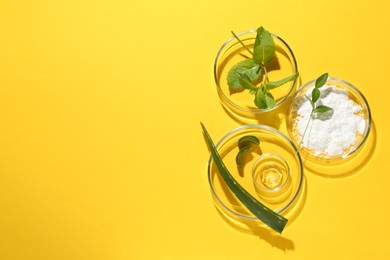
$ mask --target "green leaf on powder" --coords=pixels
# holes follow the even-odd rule
[[[313,113],[325,113],[331,111],[332,111],[334,110],[330,107],[322,105],[321,105],[317,107],[313,110]]]
[[[312,102],[314,103],[319,99],[320,95],[320,90],[318,88],[314,88],[312,91]]]

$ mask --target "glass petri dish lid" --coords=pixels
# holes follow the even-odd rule
[[[337,78],[328,78],[325,86],[321,88],[321,95],[318,103],[333,108],[333,113],[329,114],[323,118],[311,120],[310,124],[307,131],[301,144],[303,120],[307,121],[308,115],[302,115],[301,112],[306,111],[303,106],[307,106],[308,99],[304,95],[309,95],[315,84],[315,79],[305,84],[296,92],[291,100],[287,111],[286,122],[288,132],[291,139],[297,146],[301,145],[300,153],[312,161],[326,164],[333,163],[335,164],[343,162],[355,155],[361,148],[369,136],[372,122],[370,108],[366,99],[359,89],[347,81]],[[338,107],[335,102],[329,95],[341,95],[344,101],[342,106]],[[320,150],[316,142],[321,141],[325,143],[324,148]],[[347,124],[354,124],[357,130],[345,128]],[[327,131],[316,131],[320,126],[327,127]],[[339,133],[340,140],[335,139],[339,137],[331,137],[331,133]],[[340,148],[331,148],[334,144],[340,146]],[[324,125],[327,120],[330,120],[328,125]],[[341,111],[347,109],[351,111]],[[345,140],[344,146],[342,140]]]
[[[245,91],[241,93],[231,93],[227,81],[227,76],[229,71],[234,65],[248,57],[248,53],[245,49],[234,37],[230,37],[220,48],[216,56],[214,63],[214,76],[217,92],[221,103],[226,110],[240,119],[254,119],[264,113],[276,110],[293,94],[296,89],[297,83],[297,79],[271,91],[276,101],[275,107],[271,109],[259,109],[254,103],[254,96]],[[266,65],[270,80],[278,80],[298,72],[298,67],[296,59],[293,52],[287,43],[279,36],[272,34],[276,48],[275,57],[271,63]],[[256,30],[248,30],[236,34],[240,39],[249,49],[253,48],[257,32]]]
[[[268,126],[256,124],[240,126],[228,133],[215,145],[224,163],[229,171],[239,184],[262,203],[274,211],[285,216],[294,206],[299,196],[303,183],[304,175],[302,163],[300,155],[294,143],[282,133],[275,129]],[[230,217],[240,220],[258,220],[235,196],[224,181],[217,168],[211,156],[208,165],[208,178],[210,187],[214,202],[218,209]],[[265,197],[262,196],[263,192],[259,192],[258,183],[256,183],[252,170],[259,168],[255,165],[261,160],[270,157],[275,157],[277,160],[282,161],[289,173],[287,181],[278,179],[283,186],[288,182],[289,189],[279,188],[273,185],[269,190],[265,192]],[[238,145],[238,140],[243,137],[250,135],[257,137],[260,141],[259,147],[253,147],[250,152],[246,152],[242,167],[238,167],[236,163],[236,156],[240,149]],[[264,180],[269,181],[274,175],[268,175]],[[279,199],[272,198],[274,190]],[[283,178],[281,173],[278,178]],[[273,167],[271,163],[271,171]],[[285,194],[280,193],[285,191]]]

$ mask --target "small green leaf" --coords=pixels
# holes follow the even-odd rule
[[[317,88],[313,88],[312,93],[312,102],[314,103],[319,99],[320,95],[320,90]]]
[[[256,37],[254,45],[253,49],[254,47],[254,49],[260,45],[261,40],[261,36],[264,32],[265,30],[262,26],[258,28],[257,31]]]
[[[245,146],[243,147],[242,147],[239,151],[236,156],[236,163],[239,168],[241,168],[243,163],[243,160],[244,156],[246,153],[247,152],[251,150],[251,147],[249,146]]]
[[[242,74],[240,78],[239,77],[239,82],[241,86],[247,89],[256,90],[257,88],[256,86],[252,84],[250,79],[246,74]]]
[[[328,77],[328,73],[324,73],[324,74],[317,78],[317,80],[315,82],[315,88],[319,88],[318,89],[322,87],[326,82]]]
[[[276,103],[274,98],[270,92],[266,92],[265,95],[265,99],[267,106],[268,109],[271,109],[275,107]]]
[[[257,92],[255,98],[255,103],[258,108],[265,109],[267,108],[267,105],[265,95],[262,88],[259,88]]]
[[[292,75],[277,81],[273,81],[266,83],[265,84],[266,88],[270,90],[278,87],[290,81],[291,81],[295,80],[298,76],[299,75],[298,72]]]
[[[268,63],[274,58],[275,54],[275,44],[272,36],[270,32],[266,31],[263,27],[261,27],[257,29],[257,33],[254,47],[253,56],[253,60],[258,64],[263,64],[263,65]]]
[[[331,111],[332,111],[334,110],[330,107],[322,105],[321,105],[317,107],[316,107],[313,112],[314,113],[325,113]]]
[[[305,96],[310,103],[312,107],[313,111],[315,107],[315,105],[310,98],[306,95]]]
[[[239,79],[242,75],[247,75],[251,81],[257,80],[260,76],[259,64],[257,64],[252,60],[254,59],[247,59],[238,63],[232,67],[228,73],[227,78],[227,82],[229,86],[229,89],[234,92],[239,92],[245,90],[245,88],[240,84]]]
[[[241,137],[238,142],[239,147],[240,146],[246,143],[252,143],[256,145],[259,145],[260,144],[260,140],[255,136],[251,135],[247,135],[242,137]]]

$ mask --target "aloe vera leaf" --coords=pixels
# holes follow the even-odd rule
[[[238,199],[243,203],[246,208],[250,211],[260,220],[278,233],[282,233],[283,230],[288,220],[282,216],[267,207],[258,201],[239,184],[230,173],[223,162],[205,126],[201,123],[202,128],[204,133],[206,137],[207,144],[211,152],[212,157],[219,171],[225,182]]]
[[[259,145],[260,143],[259,139],[255,136],[251,135],[247,135],[242,137],[241,137],[238,142],[239,147],[240,146],[245,143],[252,143],[256,145]]]
[[[239,151],[236,156],[236,163],[239,168],[241,168],[243,163],[243,158],[246,153],[246,152],[251,150],[251,147],[249,146],[246,146],[242,147]]]

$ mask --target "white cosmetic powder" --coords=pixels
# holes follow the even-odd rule
[[[325,114],[323,118],[320,117],[312,120],[305,135],[301,146],[313,151],[315,156],[324,156],[326,157],[343,155],[347,151],[356,145],[358,136],[363,134],[366,126],[366,121],[359,113],[364,109],[349,98],[347,90],[331,85],[324,85],[321,89],[321,96],[315,105],[324,105],[333,108],[333,113]],[[294,128],[298,134],[298,140],[300,140],[308,123],[312,107],[309,101],[304,96],[299,102],[295,111],[298,115],[294,121],[295,126]],[[312,88],[306,92],[307,97],[311,97]]]

